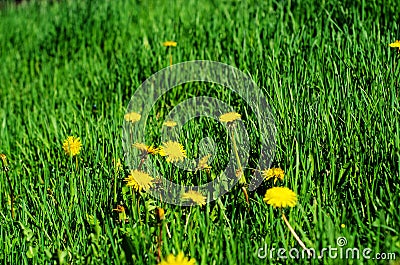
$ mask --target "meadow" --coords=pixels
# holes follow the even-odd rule
[[[129,1],[78,1],[30,1],[15,5],[10,1],[3,2],[0,12],[0,155],[0,262],[4,264],[158,264],[162,261],[169,264],[400,264],[400,139],[399,135],[400,49],[388,47],[400,38],[400,15],[397,1],[272,0],[260,1]],[[123,131],[129,102],[140,85],[153,74],[174,64],[193,60],[210,60],[233,66],[249,75],[263,92],[273,115],[276,129],[276,148],[271,167],[284,170],[284,179],[266,180],[254,191],[247,189],[248,203],[239,183],[216,201],[189,206],[172,205],[126,185],[131,168],[123,148]],[[212,152],[213,160],[195,174],[176,167],[162,156],[149,154],[146,159],[155,163],[159,172],[169,180],[192,185],[215,178],[227,165],[232,148],[229,132],[224,125],[214,119],[201,117],[187,121],[178,134],[179,143],[185,148],[187,159],[199,159],[201,152]],[[163,146],[162,128],[168,114],[180,103],[195,97],[207,96],[224,101],[238,113],[247,130],[251,149],[248,165],[242,172],[249,180],[257,167],[260,136],[252,110],[235,92],[199,82],[173,88],[159,98],[147,117],[146,131],[142,132],[148,145]],[[302,249],[282,218],[281,210],[305,246],[317,250],[330,247],[339,249],[358,248],[360,259],[326,255],[319,259],[305,259],[288,256],[290,248]],[[274,186],[287,187],[297,194],[297,205],[280,210],[263,201],[266,191]],[[81,142],[79,155],[66,154],[63,144],[69,136],[79,137]],[[181,252],[193,262],[168,263],[167,257]],[[213,138],[215,146],[205,151],[198,147],[205,137]],[[279,248],[287,250],[287,258],[277,257]],[[165,41],[176,41],[176,47],[164,47]],[[364,249],[370,249],[368,259],[361,254]]]

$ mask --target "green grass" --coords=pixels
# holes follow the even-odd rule
[[[396,253],[398,263],[400,252],[400,213],[398,205],[400,198],[399,75],[399,54],[387,45],[400,37],[398,2],[392,1],[381,4],[377,1],[213,1],[123,1],[87,1],[31,2],[16,6],[7,3],[0,12],[0,153],[6,153],[10,168],[8,172],[15,194],[15,219],[11,215],[11,195],[5,172],[0,170],[0,261],[6,264],[109,264],[156,264],[157,254],[156,240],[158,228],[153,211],[155,206],[166,209],[166,221],[171,238],[164,225],[162,252],[164,256],[181,250],[200,264],[304,264],[306,260],[258,259],[257,250],[267,244],[267,249],[300,247],[283,222],[278,211],[261,201],[269,182],[250,194],[250,210],[246,206],[241,189],[235,188],[221,198],[221,203],[213,202],[203,207],[180,207],[163,203],[145,195],[139,198],[124,187],[128,169],[116,174],[113,159],[123,158],[122,137],[123,117],[131,97],[143,81],[169,64],[169,55],[162,43],[173,39],[179,44],[172,51],[174,63],[196,60],[212,60],[232,65],[249,74],[266,95],[274,116],[277,130],[277,145],[273,165],[285,169],[285,180],[277,184],[293,189],[299,196],[297,207],[284,210],[291,224],[307,246],[319,250],[330,245],[335,248],[338,236],[347,237],[348,247],[371,248],[374,253]],[[151,127],[145,132],[149,143],[160,144],[162,119],[179,103],[194,96],[209,96],[223,100],[243,115],[253,149],[257,149],[258,134],[254,128],[249,108],[236,94],[208,85],[193,84],[171,90],[157,102],[149,117]],[[226,165],[227,135],[222,126],[210,119],[193,120],[184,127],[180,136],[190,158],[198,156],[198,143],[205,135],[217,141],[212,173],[217,175]],[[84,148],[79,156],[79,167],[62,152],[62,142],[69,134],[81,137]],[[324,258],[325,264],[386,264],[390,261],[330,259]],[[163,174],[173,179],[188,176],[158,159],[158,164]],[[128,223],[120,223],[115,208],[122,201],[127,209]],[[255,150],[251,157],[250,166],[257,159]]]

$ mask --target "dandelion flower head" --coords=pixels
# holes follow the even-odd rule
[[[172,141],[168,141],[161,146],[159,150],[159,154],[166,157],[167,162],[183,161],[187,156],[183,146],[180,143]]]
[[[4,154],[0,154],[0,158],[5,165],[6,163],[7,159],[6,161],[6,155]]]
[[[174,127],[178,124],[174,121],[170,120],[166,121],[162,124],[165,126],[170,127]]]
[[[196,260],[192,258],[192,259],[189,260],[187,257],[185,257],[183,252],[178,252],[180,253],[176,256],[172,255],[174,254],[169,254],[166,259],[167,260],[160,261],[162,262],[157,265],[194,265],[196,264]]]
[[[200,159],[196,168],[196,170],[203,170],[203,169],[207,170],[211,169],[211,166],[208,165],[208,161],[211,155],[209,154],[205,156]]]
[[[148,154],[152,154],[154,155],[158,153],[158,148],[152,147],[154,146],[149,146],[142,143],[134,143],[133,146],[134,147],[141,151],[142,151],[142,153],[147,155]]]
[[[176,47],[177,46],[177,42],[173,41],[167,41],[163,43],[163,46],[168,47]]]
[[[221,122],[230,123],[237,120],[241,118],[241,115],[235,112],[230,112],[228,113],[222,114],[219,119]]]
[[[130,175],[126,178],[123,180],[127,182],[127,186],[129,186],[133,187],[136,191],[147,190],[153,185],[152,181],[155,179],[148,174],[144,172],[137,170],[131,170]]]
[[[400,40],[396,40],[394,43],[390,43],[389,46],[393,48],[398,48],[400,52]]]
[[[3,168],[4,171],[8,171],[9,170],[7,160],[7,158],[5,154],[0,154],[0,158],[2,162]]]
[[[128,113],[124,115],[124,119],[127,121],[129,121],[133,123],[137,122],[141,119],[141,115],[139,113],[133,112],[129,112],[131,113]]]
[[[264,200],[266,203],[271,205],[274,207],[283,208],[289,206],[289,207],[293,207],[296,205],[297,201],[297,196],[293,191],[286,187],[275,187],[268,189],[265,195]]]
[[[205,205],[206,203],[206,197],[199,192],[192,190],[190,190],[182,195],[182,199],[189,200],[190,200],[196,204],[199,205]]]
[[[63,146],[62,147],[65,153],[70,156],[75,156],[80,153],[80,152],[82,145],[79,137],[71,136],[70,136],[63,142]]]
[[[283,180],[284,178],[284,171],[280,168],[270,168],[270,169],[262,171],[262,173],[264,177],[265,180],[269,180],[269,179],[274,177],[277,179]]]
[[[119,213],[125,212],[125,210],[124,206],[120,205],[117,205],[117,208],[112,210],[115,211]]]
[[[165,219],[165,212],[163,208],[159,207],[158,206],[155,210],[155,214],[158,220],[161,221]]]

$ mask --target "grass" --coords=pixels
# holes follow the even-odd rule
[[[88,264],[105,263],[157,264],[157,223],[153,209],[160,206],[166,210],[163,232],[162,256],[181,250],[200,264],[287,264],[308,263],[304,260],[268,258],[261,259],[256,256],[260,247],[271,249],[300,247],[283,222],[278,211],[261,201],[269,182],[250,194],[250,206],[248,210],[240,189],[236,188],[222,197],[220,203],[212,202],[205,206],[183,207],[166,204],[144,195],[139,198],[124,186],[123,178],[128,174],[128,165],[118,174],[113,161],[123,159],[122,136],[123,117],[131,97],[142,82],[154,73],[169,65],[169,52],[161,43],[171,39],[179,43],[172,51],[173,63],[195,60],[212,60],[232,65],[249,74],[266,95],[274,116],[277,133],[276,153],[273,164],[285,170],[285,180],[278,185],[287,186],[298,194],[299,202],[294,209],[285,211],[289,221],[307,246],[319,250],[330,245],[335,248],[337,237],[346,237],[348,247],[371,248],[373,253],[395,253],[398,261],[400,253],[399,216],[400,187],[399,86],[399,54],[387,45],[399,38],[400,28],[396,2],[362,1],[220,1],[159,1],[123,1],[33,1],[18,5],[4,4],[0,14],[0,153],[6,154],[10,168],[8,172],[15,194],[15,219],[11,215],[11,194],[5,171],[0,171],[0,260],[8,264]],[[248,106],[235,93],[205,84],[193,84],[172,89],[158,101],[149,115],[148,142],[160,145],[162,121],[177,104],[195,96],[210,96],[224,101],[243,115],[252,146],[250,165],[254,165],[258,138]],[[216,145],[212,174],[218,174],[227,164],[227,131],[212,119],[200,118],[183,126],[180,138],[191,159],[198,155],[198,142],[206,136],[214,138]],[[74,160],[65,156],[61,147],[64,139],[70,135],[81,136],[83,146],[77,170]],[[386,264],[393,261],[331,259],[324,257],[325,264]],[[181,180],[185,173],[159,161],[160,170],[170,178]],[[129,223],[120,222],[115,207],[122,202],[126,206]]]

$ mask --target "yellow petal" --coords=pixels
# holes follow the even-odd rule
[[[389,46],[395,48],[400,48],[400,40],[396,40],[394,43],[390,43]]]

